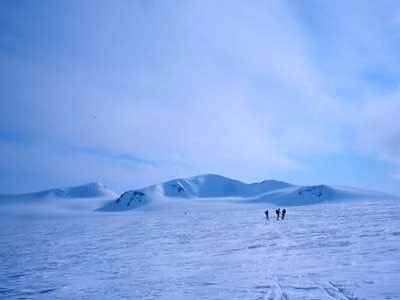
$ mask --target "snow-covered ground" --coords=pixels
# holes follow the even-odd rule
[[[55,215],[10,215],[8,210],[0,209],[0,299],[231,299],[400,299],[400,202],[395,200],[377,199],[335,202],[289,207],[286,220],[277,222],[273,217],[273,205],[264,203],[248,203],[207,198],[202,200],[178,199],[163,202],[158,206],[142,206],[135,210],[120,212],[93,212],[89,214]],[[265,221],[264,212],[265,208],[270,208],[271,221]]]

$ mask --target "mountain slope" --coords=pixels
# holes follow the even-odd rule
[[[96,182],[78,186],[62,188],[56,188],[32,193],[0,195],[0,213],[8,213],[17,214],[21,213],[25,214],[38,213],[43,213],[66,210],[76,210],[91,211],[100,207],[109,201],[118,197],[116,193],[102,184]]]
[[[232,197],[249,197],[258,195],[261,193],[292,186],[288,183],[271,180],[258,183],[247,184],[240,181],[228,178],[223,176],[212,174],[207,174],[184,179],[177,179],[165,182],[161,185],[165,196],[172,197],[177,197],[194,198],[192,197],[205,198]]]
[[[247,184],[240,181],[228,178],[223,176],[212,174],[206,174],[184,179],[175,179],[157,185],[153,185],[145,188],[132,191],[128,191],[124,193],[116,200],[107,204],[99,210],[104,211],[116,211],[133,209],[164,200],[174,198],[240,198],[240,199],[252,197],[268,192],[284,188],[292,187],[293,185],[283,182],[272,180],[268,180],[258,183]]]
[[[87,184],[78,186],[62,188],[56,188],[37,192],[20,194],[0,194],[0,200],[16,200],[20,199],[41,200],[51,198],[62,198],[66,199],[71,198],[90,198],[110,196],[114,197],[118,195],[113,191],[102,184],[97,182]]]
[[[324,202],[347,200],[382,198],[393,198],[394,196],[378,192],[347,187],[343,187],[323,185],[315,185],[309,186],[292,187],[263,194],[250,200],[250,202],[261,202],[272,203],[278,205],[301,205],[314,204]]]
[[[180,198],[187,199],[195,198],[200,199],[221,199],[228,198],[233,201],[250,202],[248,203],[260,202],[271,203],[277,205],[302,205],[347,199],[362,199],[384,197],[392,197],[382,193],[352,188],[328,186],[329,185],[300,186],[294,185],[284,182],[272,180],[268,180],[261,182],[248,184],[240,181],[217,175],[211,174],[207,174],[184,179],[175,179],[163,183],[132,191],[128,191],[124,193],[116,200],[108,203],[99,210],[106,211],[120,211],[133,209],[151,204],[164,203],[168,200]]]

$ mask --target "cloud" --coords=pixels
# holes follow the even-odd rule
[[[43,141],[28,143],[10,142],[0,142],[0,171],[2,175],[0,186],[1,193],[15,193],[28,192],[55,187],[71,186],[96,181],[102,182],[119,192],[148,185],[169,179],[171,175],[175,177],[183,177],[191,175],[181,166],[177,164],[165,167],[162,162],[158,165],[147,162],[138,161],[130,156],[79,150],[62,147],[56,147]]]
[[[361,117],[358,126],[359,146],[364,148],[365,151],[370,151],[382,159],[388,160],[400,164],[400,120],[398,117],[400,110],[400,92],[396,92],[385,96],[371,98],[361,111]]]
[[[123,3],[112,5],[101,1],[80,3],[71,1],[66,4],[47,3],[24,9],[24,18],[14,18],[23,11],[18,5],[2,10],[4,38],[0,44],[0,67],[0,86],[4,93],[4,100],[0,102],[0,131],[30,142],[31,163],[17,144],[13,160],[25,161],[32,171],[40,167],[34,163],[42,160],[42,183],[58,177],[57,182],[89,179],[97,174],[114,182],[117,188],[159,180],[163,178],[209,172],[214,172],[249,180],[256,180],[314,166],[304,166],[304,157],[335,155],[348,152],[364,153],[367,147],[369,155],[397,161],[397,121],[384,117],[399,109],[394,96],[380,108],[379,100],[383,93],[393,93],[399,72],[395,66],[399,61],[395,34],[397,5],[336,2],[282,2],[274,1],[254,3],[223,1],[199,1],[168,3]],[[73,172],[57,172],[73,159],[93,171],[80,175]],[[8,171],[16,175],[19,171],[4,161]],[[48,159],[38,158],[44,147]]]

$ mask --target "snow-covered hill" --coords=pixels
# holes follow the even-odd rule
[[[382,193],[346,187],[337,187],[325,185],[305,186],[299,186],[280,181],[270,180],[249,184],[222,176],[211,174],[207,174],[184,179],[176,179],[141,189],[125,192],[116,200],[107,204],[99,210],[106,211],[117,211],[134,209],[140,207],[150,204],[155,204],[164,202],[168,200],[180,198],[187,199],[202,199],[213,198],[247,202],[260,202],[271,203],[277,205],[298,205],[313,204],[323,202],[347,199],[365,199],[383,197],[389,197]]]
[[[78,213],[71,217],[71,211],[61,217],[38,216],[18,218],[0,215],[0,299],[151,299],[170,300],[202,299],[215,300],[225,299],[350,300],[400,299],[399,271],[400,249],[400,201],[383,198],[364,201],[348,201],[288,207],[285,220],[277,220],[272,213],[267,221],[263,211],[273,206],[264,202],[249,204],[245,202],[215,201],[220,198],[193,199],[166,197],[163,205],[158,198],[152,199],[155,209],[138,209],[131,213]],[[319,192],[326,193],[324,187],[315,189],[294,187],[287,189],[301,192],[300,198],[311,193],[320,199]],[[58,199],[54,202],[80,203],[81,199]],[[147,199],[138,190],[133,199]],[[93,202],[98,198],[86,198]],[[120,203],[129,199],[124,196]]]
[[[119,196],[115,192],[100,183],[96,182],[73,187],[60,188],[56,188],[37,192],[21,194],[7,194],[0,195],[0,213],[5,213],[9,212],[18,214],[20,213],[24,214],[37,213],[45,214],[49,212],[68,210],[78,210],[91,211],[102,206],[109,201],[117,198]]]
[[[21,194],[0,194],[0,200],[20,200],[18,199],[27,200],[41,200],[51,198],[62,198],[66,199],[71,198],[90,198],[108,196],[116,196],[116,193],[102,184],[97,182],[87,184],[73,187],[60,188],[56,188],[37,192]]]
[[[38,193],[0,197],[0,255],[2,263],[0,270],[0,298],[11,299],[192,299],[366,299],[400,299],[398,262],[400,257],[400,201],[391,199],[386,195],[358,189],[321,185],[305,187],[274,181],[247,184],[217,175],[204,175],[191,178],[174,180],[142,189],[124,193],[120,198],[100,183],[71,188],[50,190]],[[287,209],[286,219],[277,220],[271,213],[269,221],[264,216],[264,209],[273,208],[273,203]],[[125,210],[143,206],[147,209],[137,209],[133,214],[117,213],[93,213],[100,206],[104,210]],[[337,202],[343,199],[364,199],[367,201]]]
[[[218,175],[208,174],[184,179],[176,179],[139,189],[126,192],[119,196],[101,183],[92,183],[74,187],[58,188],[27,194],[0,195],[0,213],[25,214],[44,214],[69,211],[81,212],[98,211],[122,211],[135,209],[141,207],[158,208],[162,205],[169,205],[173,202],[179,205],[184,201],[194,200],[211,201],[217,201],[224,200],[232,202],[255,203],[266,203],[285,206],[303,205],[346,200],[381,198],[388,198],[393,197],[386,194],[354,188],[323,185],[307,186],[299,186],[280,181],[270,180],[250,184]]]

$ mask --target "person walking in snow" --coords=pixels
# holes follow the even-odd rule
[[[280,208],[276,209],[277,220],[279,220],[280,214]]]
[[[269,215],[268,208],[265,212],[266,219],[269,220]]]
[[[282,215],[281,219],[284,220],[286,212],[286,211],[285,207],[282,211]]]

